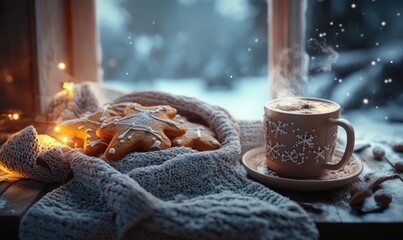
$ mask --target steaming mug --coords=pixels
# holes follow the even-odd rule
[[[268,168],[280,174],[291,177],[300,178],[317,177],[322,175],[323,170],[327,169],[332,170],[337,170],[344,166],[349,160],[353,152],[355,137],[354,130],[352,126],[347,120],[339,118],[340,112],[340,106],[336,103],[328,100],[313,98],[291,97],[293,98],[282,98],[271,100],[265,104],[264,125],[265,129],[266,149],[266,160]],[[337,141],[337,127],[340,126],[347,132],[347,142],[344,154],[339,162],[332,162],[332,157]]]

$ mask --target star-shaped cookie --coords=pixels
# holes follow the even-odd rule
[[[105,139],[99,138],[96,134],[97,129],[101,126],[103,122],[109,118],[109,106],[105,106],[101,111],[93,113],[87,113],[79,118],[65,121],[60,124],[56,126],[55,131],[61,134],[65,134],[74,137],[78,138],[83,139],[83,150],[85,154],[92,156],[96,156],[103,152],[107,147],[109,142]]]
[[[217,149],[221,146],[219,142],[215,137],[216,137],[215,133],[209,128],[203,125],[195,123],[188,121],[185,117],[177,115],[174,120],[181,124],[185,125],[186,132],[185,134],[172,139],[172,145],[177,147],[182,146],[189,147],[199,151],[213,150]]]
[[[97,131],[97,135],[102,138],[111,139],[110,143],[104,154],[106,159],[111,160],[117,160],[130,152],[137,150],[151,151],[169,148],[171,147],[171,142],[169,138],[180,136],[186,132],[185,127],[172,120],[176,114],[177,110],[167,105],[153,106],[148,107],[135,103],[131,105],[127,106],[125,111],[126,115],[123,117],[110,122],[104,123],[101,126]]]

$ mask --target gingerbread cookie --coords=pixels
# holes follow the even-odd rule
[[[125,115],[125,111],[127,107],[128,106],[133,104],[133,102],[119,102],[121,103],[109,104],[104,107],[107,109],[108,116],[113,117],[115,116],[122,117]]]
[[[172,139],[172,146],[183,146],[192,148],[199,151],[213,150],[217,149],[221,146],[219,142],[215,137],[216,137],[215,133],[212,130],[205,126],[200,124],[190,122],[184,117],[177,115],[174,120],[181,124],[185,125],[186,132],[185,134]]]
[[[136,103],[134,103],[126,107],[126,115],[123,117],[110,122],[104,122],[97,131],[97,135],[102,138],[111,139],[110,143],[104,154],[106,159],[111,160],[117,160],[128,153],[137,150],[150,151],[164,149],[171,147],[171,142],[168,137],[176,137],[185,133],[185,128],[176,122],[172,121],[173,118],[176,114],[176,109],[169,106],[158,106],[146,107]]]
[[[55,131],[61,134],[65,134],[74,137],[78,138],[83,139],[83,150],[85,154],[92,156],[96,156],[104,152],[107,147],[109,142],[105,139],[100,138],[96,135],[96,131],[102,124],[109,117],[107,112],[109,108],[105,107],[102,111],[93,113],[88,113],[79,118],[65,121],[59,125],[55,127]]]

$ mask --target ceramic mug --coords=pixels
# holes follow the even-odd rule
[[[269,168],[277,173],[291,177],[302,178],[316,177],[321,176],[324,169],[337,170],[344,166],[349,160],[353,152],[355,137],[354,130],[352,126],[347,120],[340,118],[340,107],[337,103],[327,100],[315,98],[291,97],[293,98],[282,98],[271,100],[265,104],[264,125],[265,129],[266,149],[266,161]],[[332,162],[332,157],[337,141],[337,132],[338,126],[344,128],[347,134],[347,142],[344,154],[339,162]]]

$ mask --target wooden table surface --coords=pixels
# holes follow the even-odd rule
[[[398,239],[403,239],[403,172],[398,172],[393,166],[394,162],[403,160],[403,153],[399,153],[392,150],[388,140],[378,138],[377,134],[367,139],[371,146],[355,154],[364,163],[364,170],[354,182],[338,189],[318,192],[301,192],[278,189],[274,190],[300,203],[311,204],[318,209],[306,208],[307,212],[313,217],[320,232],[321,239],[364,239]],[[57,185],[51,185],[27,179],[13,179],[0,173],[0,227],[2,234],[7,233],[16,239],[18,235],[18,225],[23,215],[29,207]],[[372,173],[381,176],[397,174],[397,178],[382,183],[378,189],[384,189],[391,193],[393,199],[389,207],[381,211],[366,213],[352,209],[348,203],[351,197],[350,190],[353,186],[365,181],[365,177]],[[403,138],[403,123],[394,124],[386,123],[385,127],[379,126],[380,134],[392,135],[399,138]],[[386,156],[381,160],[373,159],[372,148],[375,146],[382,146],[386,151]],[[364,207],[368,209],[377,207],[372,196],[366,200]],[[357,130],[364,133],[366,126],[358,121]],[[358,138],[366,140],[358,133]],[[374,129],[367,130],[373,133]]]
[[[364,170],[354,182],[338,189],[318,192],[299,192],[276,189],[276,191],[298,202],[313,204],[318,210],[306,207],[307,212],[314,218],[321,235],[321,239],[403,239],[403,172],[398,172],[392,165],[398,158],[403,159],[403,155],[399,154],[393,153],[394,157],[386,157],[382,160],[374,160],[372,152],[372,148],[368,148],[360,153],[356,153],[356,156],[361,159],[364,165]],[[369,174],[375,174],[379,176],[384,176],[396,174],[400,177],[382,183],[376,190],[384,189],[392,195],[392,201],[388,208],[368,213],[358,210],[354,210],[349,206],[350,194],[350,189],[359,184],[365,182],[365,176],[369,176]],[[378,208],[373,197],[369,197],[365,202],[361,209],[370,210]]]

